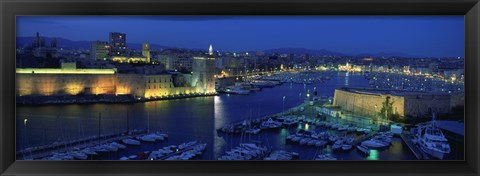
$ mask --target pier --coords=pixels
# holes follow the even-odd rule
[[[429,159],[429,157],[423,152],[419,150],[416,146],[411,140],[408,134],[404,132],[405,133],[400,134],[400,136],[402,139],[407,145],[418,160],[427,159]]]
[[[368,139],[377,134],[378,133],[373,131],[369,133],[370,134],[365,135],[359,139],[354,141],[352,144],[352,146],[355,146],[364,141]]]
[[[39,159],[48,156],[52,155],[52,152],[64,152],[69,150],[73,148],[83,148],[90,147],[96,145],[100,143],[105,143],[109,142],[118,141],[128,138],[132,138],[147,133],[143,129],[138,131],[132,131],[131,134],[118,133],[106,135],[96,136],[78,139],[77,140],[57,142],[53,144],[42,146],[31,148],[27,148],[23,150],[16,152],[17,159],[20,158],[26,159],[30,158],[31,159]]]
[[[190,146],[187,147],[181,150],[179,150],[175,152],[169,154],[158,158],[157,160],[164,160],[170,157],[181,154],[187,151],[194,149],[197,146],[202,144],[198,143],[197,144]]]

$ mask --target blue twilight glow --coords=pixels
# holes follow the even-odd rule
[[[219,51],[252,51],[288,47],[293,48],[324,49],[349,54],[375,53],[386,52],[398,52],[415,56],[452,57],[464,57],[464,16],[458,16],[134,16],[19,16],[17,20],[17,36],[34,36],[36,31],[47,37],[58,37],[78,41],[108,40],[108,32],[121,32],[127,34],[127,42],[132,43],[148,42],[165,46],[188,48],[203,48],[212,43]]]

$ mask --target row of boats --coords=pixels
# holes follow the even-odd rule
[[[304,84],[321,83],[325,81],[325,80],[329,80],[336,72],[332,71],[304,71],[300,72],[284,72],[276,74],[266,75],[262,76],[261,80],[262,79],[267,80],[277,80],[283,83],[289,83]]]
[[[371,127],[358,127],[354,125],[349,125],[338,122],[334,122],[321,120],[317,118],[309,117],[302,115],[290,115],[288,116],[282,116],[274,117],[262,118],[251,120],[245,120],[240,123],[230,124],[218,129],[218,132],[239,134],[244,132],[248,134],[257,134],[263,130],[279,129],[287,127],[287,128],[297,124],[301,122],[311,124],[318,126],[322,126],[327,128],[339,131],[344,131],[349,133],[366,134],[372,132]]]
[[[42,158],[41,160],[85,160],[89,158],[89,156],[94,156],[98,155],[102,153],[112,152],[116,152],[120,150],[128,148],[124,145],[116,142],[109,142],[111,143],[107,143],[99,144],[89,147],[82,148],[82,149],[75,147],[74,146],[72,150],[68,150],[63,152],[52,152],[52,154],[53,155]]]
[[[294,143],[298,143],[300,145],[323,147],[329,144],[332,144],[332,149],[335,150],[343,149],[344,150],[349,150],[352,148],[352,144],[355,142],[355,138],[352,136],[346,136],[330,135],[326,132],[325,131],[317,133],[315,132],[305,131],[307,132],[292,134],[286,137],[286,139]]]
[[[77,147],[73,147],[62,152],[56,151],[51,153],[52,155],[41,158],[43,160],[85,160],[94,156],[100,155],[104,153],[113,152],[118,152],[119,150],[123,150],[127,148],[127,145],[139,146],[141,143],[140,141],[148,142],[152,142],[164,140],[168,137],[168,134],[160,132],[151,133],[137,136],[135,140],[130,136],[119,141],[105,142],[99,143],[95,145],[81,148]]]
[[[288,116],[270,117],[249,120],[244,120],[243,122],[239,123],[230,124],[218,129],[219,132],[228,133],[240,133],[244,132],[252,134],[258,134],[261,130],[280,129],[284,127],[289,127],[296,124],[300,122],[311,123],[318,121],[318,119],[307,117],[303,115],[299,116],[292,115]]]
[[[318,121],[314,123],[316,124],[314,125],[320,126],[324,126],[327,128],[339,131],[344,131],[353,133],[354,132],[362,134],[367,134],[371,132],[371,127],[359,127],[352,125],[343,124],[339,122],[322,121]]]
[[[268,156],[263,159],[266,160],[292,160],[298,158],[299,158],[299,154],[295,152],[291,152],[284,150],[275,150]]]
[[[263,89],[264,88],[268,88],[276,86],[280,84],[282,84],[281,83],[277,81],[261,80],[253,80],[255,81],[245,82],[238,82],[234,85],[223,88],[218,89],[217,91],[222,93],[233,94],[247,95],[248,94],[255,91],[259,91]]]
[[[121,157],[120,160],[190,160],[194,158],[199,155],[201,155],[206,148],[207,144],[205,143],[200,143],[197,141],[189,141],[191,142],[186,142],[179,145],[171,145],[152,151],[146,151],[135,155],[125,156]]]
[[[234,148],[229,151],[226,151],[225,155],[222,156],[217,159],[219,160],[261,160],[265,158],[270,152],[271,150],[267,147],[266,146],[254,143],[240,143],[239,146],[238,146]]]
[[[370,148],[375,148],[375,149],[387,147],[391,145],[393,138],[393,134],[390,132],[379,132],[371,138],[362,142],[361,145]]]

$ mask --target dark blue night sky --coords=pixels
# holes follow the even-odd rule
[[[41,16],[33,17],[23,16],[17,18],[17,36],[34,36],[37,31],[43,36],[64,38],[77,41],[82,40],[101,40],[108,41],[108,32],[118,32],[127,33],[127,43],[135,43],[148,42],[167,46],[189,48],[207,48],[209,44],[213,44],[214,48],[221,51],[233,51],[260,50],[289,47],[293,48],[324,49],[350,54],[389,52],[400,52],[408,55],[442,57],[464,57],[464,16],[458,16],[140,16],[136,17],[114,16]]]

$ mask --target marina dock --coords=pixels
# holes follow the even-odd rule
[[[109,142],[118,141],[128,138],[134,138],[147,132],[143,130],[133,131],[132,130],[131,134],[127,135],[123,133],[118,133],[106,135],[96,136],[79,139],[75,140],[60,142],[52,144],[33,148],[29,148],[16,152],[17,159],[19,158],[28,159],[26,158],[35,159],[39,159],[48,156],[52,155],[52,152],[64,152],[70,149],[75,148],[83,148],[90,147],[96,145],[100,143],[105,143]]]
[[[368,139],[377,134],[377,132],[372,131],[372,132],[366,135],[365,135],[359,139],[354,141],[352,144],[354,146],[355,146],[364,141]]]
[[[181,154],[185,152],[193,149],[198,145],[200,144],[194,144],[196,145],[189,146],[181,150],[179,150],[177,151],[164,156],[157,158],[157,160],[164,160],[170,157]]]
[[[418,160],[426,159],[430,159],[429,158],[424,152],[420,151],[417,147],[411,140],[408,134],[404,132],[400,136],[402,139],[407,145]]]

